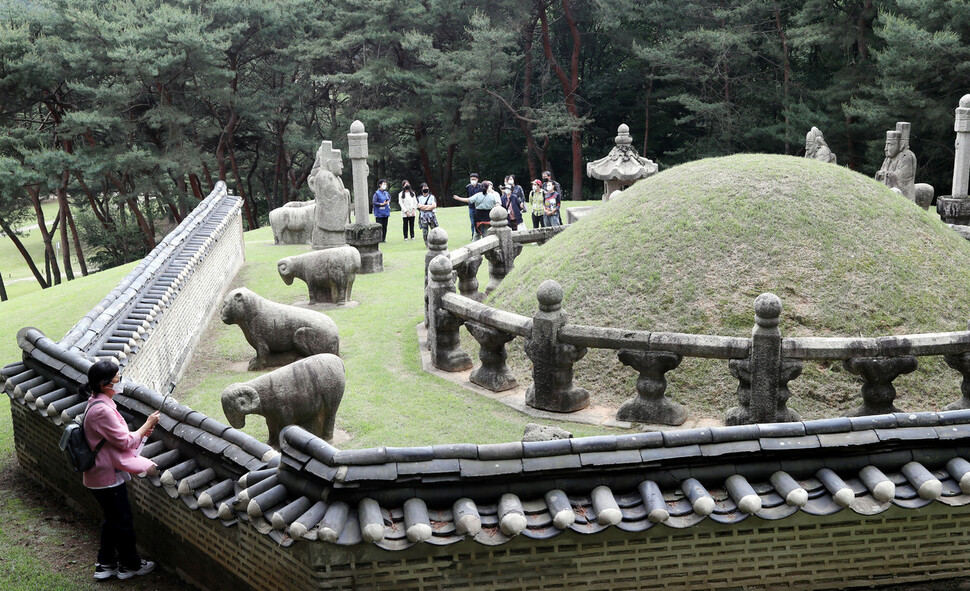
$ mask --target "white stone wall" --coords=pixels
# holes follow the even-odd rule
[[[154,327],[146,336],[145,341],[122,371],[123,375],[137,382],[163,392],[169,381],[177,381],[182,374],[212,316],[220,311],[223,299],[234,277],[245,261],[241,214],[238,208],[220,236],[213,236],[214,241],[212,247],[195,266],[191,274],[171,304],[161,312]]]

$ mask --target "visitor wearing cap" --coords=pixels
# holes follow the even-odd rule
[[[382,226],[382,238],[381,242],[386,242],[387,228],[388,220],[390,213],[390,196],[388,192],[388,184],[386,180],[381,179],[378,184],[378,188],[375,192],[372,198],[373,210],[376,221]]]
[[[534,179],[531,185],[532,189],[529,198],[529,205],[531,209],[533,228],[538,228],[543,227],[544,209],[544,203],[545,195],[542,186],[542,182],[538,179]]]
[[[476,239],[475,208],[469,201],[472,196],[478,193],[482,192],[482,186],[479,182],[479,178],[478,173],[472,172],[469,176],[469,183],[466,187],[466,198],[460,198],[456,195],[453,195],[453,199],[464,202],[469,203],[469,216],[471,228],[472,240]]]

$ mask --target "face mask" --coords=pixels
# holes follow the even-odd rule
[[[110,389],[116,394],[123,394],[124,388],[123,389],[123,385],[120,381],[119,383],[111,384],[109,385]]]
[[[429,193],[429,189],[422,189],[422,193],[424,194],[428,194]]]

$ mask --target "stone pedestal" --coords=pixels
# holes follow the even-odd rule
[[[381,225],[373,222],[368,224],[350,224],[346,226],[345,233],[346,243],[356,248],[360,252],[361,260],[361,274],[377,273],[383,271],[383,258],[378,246],[382,237],[382,230]]]
[[[944,223],[958,225],[970,225],[970,198],[965,197],[944,196],[937,199],[937,211]]]

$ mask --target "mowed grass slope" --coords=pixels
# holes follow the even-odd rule
[[[783,300],[781,331],[787,336],[864,336],[964,330],[970,317],[970,244],[928,213],[871,179],[841,167],[799,158],[769,155],[740,155],[699,161],[672,168],[639,183],[539,249],[526,248],[515,269],[488,302],[530,316],[535,308],[535,290],[544,279],[554,278],[564,286],[564,309],[574,323],[648,330],[749,337],[754,318],[753,301],[762,292],[773,292]],[[669,396],[687,405],[693,416],[720,418],[736,403],[737,381],[731,378],[725,362],[685,359],[679,368],[667,374]],[[808,418],[837,415],[859,404],[859,382],[837,363],[806,363],[804,375],[792,383],[790,406]],[[936,358],[922,358],[917,373],[897,379],[897,405],[906,410],[936,410],[959,397],[959,376]],[[618,363],[614,352],[592,351],[577,364],[576,382],[604,403],[616,405],[633,393],[634,372]],[[527,364],[521,355],[512,355],[521,377]]]

